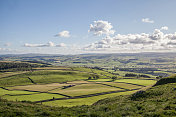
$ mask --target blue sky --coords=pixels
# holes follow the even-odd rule
[[[35,53],[68,54],[103,52],[130,52],[131,49],[137,52],[150,51],[175,51],[176,25],[175,20],[176,22],[176,0],[0,0],[0,54],[13,53]],[[109,31],[113,30],[116,32],[112,34],[105,32],[99,35],[95,35],[97,29],[100,31],[104,30]],[[168,27],[162,31],[161,27]],[[158,39],[153,38],[157,35],[159,35]],[[147,35],[141,35],[141,33],[145,33]],[[95,25],[99,24],[98,29]],[[92,24],[92,29],[90,28],[90,24]]]

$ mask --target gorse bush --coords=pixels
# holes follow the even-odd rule
[[[165,78],[160,79],[155,85],[155,86],[169,83],[176,83],[176,75],[175,75]]]

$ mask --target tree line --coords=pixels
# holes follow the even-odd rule
[[[22,70],[23,71],[30,70],[35,67],[40,67],[40,65],[34,64],[25,63],[17,62],[0,62],[0,70],[3,71],[9,70],[9,69],[13,71],[16,70]]]

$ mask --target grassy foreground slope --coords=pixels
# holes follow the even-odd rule
[[[28,103],[16,102],[8,101],[1,99],[0,100],[0,116],[8,117],[11,116],[30,116],[28,117],[35,116],[58,116],[71,117],[69,116],[76,117],[107,117],[136,116],[141,117],[139,116],[150,117],[162,117],[167,116],[169,117],[176,116],[176,82],[172,79],[176,79],[176,76],[172,76],[162,82],[162,84],[158,85],[157,84],[153,87],[145,91],[140,91],[134,94],[127,96],[121,96],[109,98],[104,99],[99,101],[91,106],[78,106],[69,108],[67,107],[52,107],[36,104]],[[161,82],[162,78],[161,80],[158,82]]]

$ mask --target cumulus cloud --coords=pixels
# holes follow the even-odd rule
[[[165,30],[169,28],[167,27],[168,28],[164,27],[163,29],[163,27],[159,29],[155,29],[152,34],[143,33],[139,34],[128,34],[124,35],[118,34],[114,36],[108,36],[97,42],[91,44],[83,48],[85,50],[89,50],[96,51],[103,50],[104,52],[105,48],[107,50],[112,50],[116,51],[121,50],[127,50],[131,51],[136,50],[167,50],[175,48],[176,50],[176,32],[172,34],[165,34],[160,30]]]
[[[0,51],[9,51],[9,49],[5,48],[0,48]]]
[[[164,33],[160,31],[162,30],[157,29],[155,29],[152,35],[151,34],[149,38],[151,38],[153,40],[162,40],[160,39],[164,38]]]
[[[45,44],[30,44],[26,43],[25,42],[24,47],[63,47],[67,46],[63,43],[59,43],[61,44],[56,45],[52,42],[51,41]]]
[[[3,53],[1,54],[6,53],[13,53],[17,51],[13,49],[13,50],[10,48],[0,48],[0,53]]]
[[[54,45],[54,43],[53,42],[49,42],[46,44],[31,44],[25,43],[24,46],[27,47],[53,47]]]
[[[11,46],[11,43],[5,43],[4,46]]]
[[[70,32],[65,30],[61,32],[58,32],[60,33],[54,36],[57,36],[67,38],[71,37],[70,36]]]
[[[163,27],[162,26],[160,30],[168,30],[168,27],[166,26]]]
[[[113,26],[111,25],[112,24],[107,21],[99,20],[98,21],[94,21],[94,23],[92,24],[90,24],[90,30],[89,28],[88,32],[92,32],[94,35],[99,36],[104,35],[102,34],[107,35],[113,35],[115,32],[115,30],[112,30]]]
[[[66,44],[62,43],[61,43],[57,45],[55,46],[57,47],[66,47]]]
[[[154,21],[149,19],[150,18],[144,18],[143,17],[142,22],[147,23],[154,23]]]

